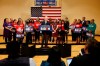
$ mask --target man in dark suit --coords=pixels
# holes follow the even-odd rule
[[[82,29],[81,37],[81,41],[85,41],[86,34]],[[86,17],[82,17],[82,21],[81,24],[82,22],[82,27],[86,26]]]
[[[46,30],[44,31],[42,31],[42,46],[41,46],[42,48],[45,43],[45,47],[49,47],[47,46],[48,42],[48,37],[50,33],[50,31]],[[48,17],[45,17],[45,19],[42,23],[41,25],[49,25],[50,27],[50,23],[48,21]]]
[[[82,54],[78,56],[73,58],[72,61],[69,66],[100,66],[100,46],[97,41],[98,40],[92,39],[94,38],[90,38],[87,40],[87,44],[86,44],[84,49],[84,53],[80,53]]]
[[[69,22],[68,17],[66,17],[64,23],[65,35],[66,41],[68,41],[68,37],[69,29]]]
[[[86,17],[82,17],[82,24],[85,25],[86,23]]]

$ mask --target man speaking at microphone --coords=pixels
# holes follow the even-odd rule
[[[47,46],[48,42],[48,38],[51,30],[50,25],[49,21],[48,23],[48,18],[47,15],[41,25],[42,37],[42,46],[41,47],[42,49],[44,44],[46,48],[47,47],[49,46]]]

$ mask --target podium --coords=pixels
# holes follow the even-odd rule
[[[39,28],[40,31],[52,31],[52,27],[49,25],[41,25]]]
[[[44,44],[46,48],[47,47],[49,34],[50,34],[50,31],[52,31],[52,27],[49,25],[41,25],[39,28],[40,31],[42,31],[42,46],[41,46],[42,48]]]

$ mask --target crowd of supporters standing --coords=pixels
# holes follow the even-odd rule
[[[26,42],[28,43],[32,43],[33,39],[34,40],[36,44],[37,39],[39,44],[40,42],[40,36],[42,33],[42,43],[46,42],[47,43],[48,41],[52,42],[56,41],[58,36],[62,37],[62,41],[65,42],[69,41],[68,40],[68,36],[67,38],[69,31],[69,29],[71,29],[72,39],[72,41],[77,41],[77,43],[80,43],[80,41],[88,41],[86,40],[90,37],[94,38],[95,34],[96,26],[95,21],[94,19],[88,20],[86,20],[86,17],[82,17],[82,21],[81,19],[74,19],[74,20],[71,24],[68,18],[67,17],[63,20],[59,19],[51,19],[47,18],[42,21],[40,21],[40,18],[39,20],[38,16],[36,20],[31,19],[31,18],[26,20],[25,22],[20,18],[19,17],[17,21],[17,19],[7,18],[4,19],[3,27],[4,27],[3,35],[5,40],[5,42],[9,42],[13,40],[14,41],[19,40],[17,41],[22,42],[24,38],[24,35],[26,35]],[[48,25],[52,28],[51,29],[50,31],[41,31],[40,28],[41,25]],[[47,33],[47,37],[50,37],[48,38],[46,39],[48,40],[44,40],[45,38],[44,34]]]

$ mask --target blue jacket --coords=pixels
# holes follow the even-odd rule
[[[50,63],[46,61],[42,61],[41,65],[39,66],[49,66],[50,64]],[[62,66],[66,66],[64,62],[62,60],[61,65]]]

